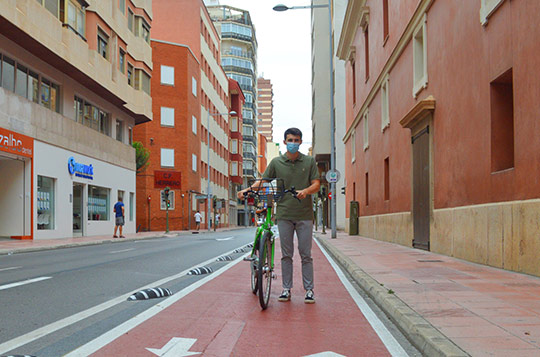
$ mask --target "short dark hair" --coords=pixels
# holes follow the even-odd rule
[[[302,133],[300,129],[296,128],[293,127],[286,130],[284,134],[284,140],[288,139],[287,138],[287,135],[300,136],[298,137],[302,138]]]

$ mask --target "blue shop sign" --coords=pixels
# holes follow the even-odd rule
[[[79,163],[75,161],[74,157],[69,157],[68,162],[68,170],[71,175],[75,175],[75,176],[89,179],[93,180],[93,167],[90,163],[90,165],[86,165]]]

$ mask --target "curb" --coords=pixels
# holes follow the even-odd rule
[[[432,356],[442,356],[455,357],[470,356],[444,335],[420,315],[394,294],[389,294],[387,289],[360,268],[348,257],[342,253],[331,244],[327,242],[328,238],[321,238],[316,232],[314,234],[317,240],[339,263],[351,276],[379,307],[386,314],[391,318],[399,329],[423,355]]]
[[[17,254],[31,252],[61,249],[85,246],[97,245],[107,243],[119,243],[131,241],[145,240],[174,237],[184,235],[191,236],[191,230],[187,231],[179,231],[179,233],[164,233],[160,235],[141,237],[130,237],[119,239],[109,238],[101,240],[70,243],[48,246],[28,247],[24,248],[4,249],[0,249],[0,256],[5,255]],[[213,231],[209,233],[216,233],[235,230],[242,228],[233,227],[235,228],[225,229],[215,232]]]

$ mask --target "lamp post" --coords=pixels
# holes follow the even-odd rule
[[[206,218],[207,224],[207,230],[210,231],[210,220],[211,204],[210,181],[210,124],[210,117],[221,115],[230,115],[234,116],[238,114],[234,111],[223,113],[211,113],[208,109],[207,114],[207,220]]]
[[[335,135],[335,125],[334,102],[334,74],[333,57],[334,49],[332,35],[332,21],[331,0],[328,0],[328,5],[322,5],[294,6],[291,7],[281,4],[275,6],[273,10],[281,12],[289,10],[298,9],[328,8],[329,32],[329,53],[330,59],[329,63],[330,67],[330,123],[331,127],[330,140],[331,149],[330,166],[331,171],[335,171],[336,169]],[[337,197],[336,192],[336,183],[331,181],[330,186],[331,197],[330,208],[331,231],[332,229],[331,237],[336,239],[336,201]]]

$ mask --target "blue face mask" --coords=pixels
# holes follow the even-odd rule
[[[297,153],[299,149],[300,143],[296,143],[288,142],[287,145],[287,151],[293,154]]]

